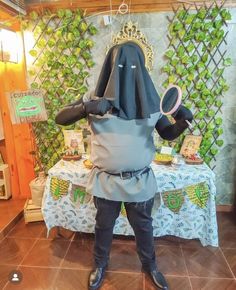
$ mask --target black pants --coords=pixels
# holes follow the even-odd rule
[[[134,231],[135,235],[137,251],[141,262],[144,269],[148,270],[152,270],[156,269],[156,264],[154,244],[152,222],[151,212],[155,198],[153,198],[145,202],[126,202],[125,205],[128,220]],[[97,209],[95,231],[95,239],[94,254],[96,267],[106,267],[108,263],[110,250],[111,248],[113,234],[113,230],[116,220],[119,215],[121,208],[121,202],[107,200],[102,198],[94,197],[94,204]]]

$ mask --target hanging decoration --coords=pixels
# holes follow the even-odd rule
[[[79,202],[79,204],[89,203],[88,202],[90,201],[91,197],[91,195],[86,192],[85,188],[78,185],[72,184],[71,193],[70,191],[71,200],[75,203]]]
[[[203,182],[198,184],[185,187],[184,190],[184,191],[192,202],[198,206],[202,208],[205,208],[209,197],[209,189],[207,184],[205,183],[207,182]]]
[[[52,177],[50,181],[50,190],[52,197],[56,200],[60,198],[64,195],[68,194],[68,191],[70,183],[69,181],[61,179],[57,177]]]
[[[172,211],[175,213],[178,213],[180,210],[184,202],[184,197],[182,189],[176,189],[178,190],[173,190],[167,191],[162,193],[162,197],[165,205],[167,207]]]
[[[122,216],[127,217],[127,213],[125,207],[124,202],[122,202],[121,207],[121,211],[120,212]]]
[[[166,207],[167,207],[172,211],[176,213],[178,213],[180,210],[184,202],[185,195],[187,195],[191,202],[201,208],[205,208],[209,197],[209,188],[206,182],[202,182],[197,184],[187,186],[181,189],[177,189],[166,191],[161,193],[162,198]]]

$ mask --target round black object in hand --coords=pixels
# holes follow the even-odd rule
[[[176,120],[184,120],[182,121],[189,120],[187,121],[192,122],[193,118],[193,115],[191,111],[187,108],[182,105],[180,105],[178,111],[173,114],[172,113],[172,117]]]
[[[97,100],[93,100],[88,102],[84,102],[84,105],[86,113],[89,114],[99,115],[102,116],[110,110],[112,106],[110,102],[107,99],[101,98]]]
[[[177,111],[181,103],[182,92],[180,88],[178,86],[172,85],[164,92],[164,94],[161,100],[160,106],[160,110],[162,114],[166,115],[170,115]]]

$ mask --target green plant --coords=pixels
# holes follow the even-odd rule
[[[56,113],[65,105],[76,100],[81,97],[88,91],[86,80],[89,75],[89,71],[94,65],[90,49],[94,46],[94,42],[92,38],[97,32],[96,27],[90,23],[87,22],[81,10],[59,9],[55,14],[47,10],[40,14],[34,11],[30,13],[29,17],[25,17],[22,22],[22,28],[33,33],[35,40],[34,48],[28,52],[34,59],[33,66],[28,68],[31,88],[35,88],[43,90],[45,103],[48,115],[48,120],[44,122],[33,123],[33,129],[35,137],[35,143],[37,152],[35,170],[37,172],[41,166],[46,172],[60,159],[64,149],[64,138],[62,132],[63,127],[57,126],[54,121]],[[74,125],[65,128],[70,130],[76,126]]]
[[[167,62],[163,68],[162,72],[168,75],[163,84],[165,88],[171,83],[176,83],[181,87],[184,93],[183,98],[184,105],[195,112],[193,125],[194,129],[194,133],[203,135],[200,153],[206,163],[210,164],[218,152],[218,147],[223,146],[223,141],[220,136],[223,134],[222,123],[222,118],[220,115],[220,109],[223,104],[223,95],[229,88],[226,80],[223,76],[226,67],[232,65],[232,60],[221,53],[220,50],[221,45],[224,40],[226,33],[224,26],[226,26],[226,21],[231,19],[230,12],[226,9],[219,6],[215,3],[212,7],[203,6],[194,11],[188,9],[185,5],[177,10],[172,20],[169,19],[169,38],[170,40],[169,47],[165,54]],[[182,137],[176,142],[175,149],[180,149],[183,138]],[[213,58],[218,54],[217,61]]]

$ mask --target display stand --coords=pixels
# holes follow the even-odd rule
[[[24,215],[25,223],[37,221],[42,221],[44,220],[43,217],[41,210],[41,207],[34,205],[31,199],[27,199],[27,200],[24,207]]]
[[[10,177],[9,166],[7,164],[3,164],[1,165],[0,166],[0,199],[9,199],[11,196],[10,181]]]

